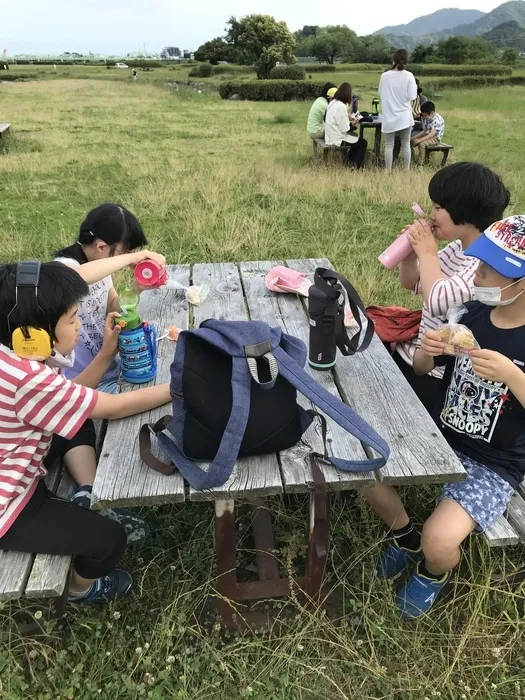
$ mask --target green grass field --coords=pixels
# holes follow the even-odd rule
[[[412,201],[428,206],[427,185],[432,171],[395,172],[392,176],[371,168],[357,174],[314,161],[304,126],[309,105],[223,102],[211,88],[200,95],[190,90],[171,91],[165,75],[141,73],[137,85],[105,68],[86,80],[72,79],[77,67],[63,67],[71,73],[46,80],[0,84],[0,121],[12,122],[12,139],[0,143],[0,240],[5,261],[31,257],[49,259],[56,248],[73,241],[85,212],[103,201],[121,201],[140,217],[152,245],[172,263],[325,256],[354,282],[367,302],[417,304],[377,262],[377,256],[409,219]],[[360,500],[335,503],[329,586],[338,587],[342,600],[343,621],[336,625],[321,613],[302,611],[261,634],[222,639],[217,626],[199,627],[193,613],[214,587],[213,511],[206,503],[142,510],[152,527],[152,539],[141,551],[127,553],[125,564],[136,576],[137,590],[131,598],[112,608],[69,610],[69,630],[62,648],[55,638],[29,639],[19,636],[16,624],[20,614],[16,605],[0,608],[0,696],[1,700],[166,699],[344,700],[495,700],[525,696],[524,589],[490,585],[491,573],[521,566],[523,548],[491,551],[481,539],[468,543],[465,561],[450,593],[427,620],[411,624],[400,623],[394,610],[392,586],[376,581],[372,570],[384,533],[377,519]],[[525,183],[522,166],[525,125],[525,87],[458,92],[446,91],[437,106],[447,121],[446,141],[455,145],[454,160],[478,159],[500,172],[512,192],[512,212],[525,208]],[[306,502],[287,509],[276,499],[281,561],[292,570],[303,561]],[[405,489],[409,509],[421,523],[431,511],[436,488]],[[240,509],[239,528],[243,541],[238,563],[249,577],[254,561],[246,514]],[[363,110],[373,95],[374,81],[356,74],[349,76],[360,92]]]

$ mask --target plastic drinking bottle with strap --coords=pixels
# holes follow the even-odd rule
[[[138,297],[134,292],[128,291],[119,296],[123,315],[115,321],[122,327],[118,341],[119,353],[121,360],[121,375],[124,380],[133,384],[140,384],[150,382],[155,378],[157,371],[157,334],[154,326],[141,320],[136,309],[138,302]]]
[[[366,349],[370,343],[374,332],[374,324],[368,317],[361,299],[349,281],[333,270],[317,268],[314,277],[314,284],[310,287],[308,297],[308,310],[310,322],[308,364],[316,369],[327,370],[335,366],[338,347],[342,354],[347,356]],[[345,291],[347,296],[350,309],[359,329],[357,333],[350,338],[344,325],[345,305]]]

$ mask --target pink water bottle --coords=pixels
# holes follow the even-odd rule
[[[380,255],[378,259],[386,268],[390,270],[394,268],[412,252],[413,250],[408,238],[407,233],[403,233]],[[425,213],[417,203],[413,203],[412,210],[419,216],[424,218]]]
[[[160,265],[152,260],[144,260],[136,265],[134,269],[134,275],[137,282],[143,287],[148,287],[155,288],[163,286],[168,282],[168,271],[166,267]]]

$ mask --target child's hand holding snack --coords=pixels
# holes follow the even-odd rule
[[[424,354],[430,357],[437,357],[445,354],[445,343],[439,331],[428,331],[422,338],[421,345],[421,349]]]
[[[513,376],[521,372],[520,368],[507,357],[498,352],[484,349],[474,349],[469,353],[474,371],[480,378],[491,381],[501,382],[507,385],[511,385]]]

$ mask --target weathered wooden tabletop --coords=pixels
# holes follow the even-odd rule
[[[327,373],[310,370],[317,381],[333,393],[339,395],[379,432],[391,446],[391,457],[379,474],[339,472],[331,466],[322,466],[330,490],[349,490],[372,484],[378,478],[389,484],[418,484],[459,480],[465,476],[463,468],[380,341],[376,336],[366,352],[349,357],[338,355],[336,367]],[[196,491],[184,484],[181,475],[164,476],[146,467],[141,461],[138,448],[138,431],[143,422],[153,422],[171,410],[169,405],[145,414],[109,423],[103,444],[93,491],[93,506],[100,508],[113,504],[139,505],[191,501],[230,500],[277,494],[307,492],[311,483],[311,474],[306,457],[310,447],[319,451],[322,443],[314,425],[304,436],[304,443],[280,453],[239,460],[229,480],[223,486],[205,491]],[[171,324],[186,330],[208,318],[235,320],[262,320],[282,327],[286,332],[308,341],[308,323],[304,300],[292,294],[275,294],[266,289],[264,280],[268,270],[284,261],[200,264],[192,266],[170,266],[170,274],[181,284],[209,284],[211,292],[203,304],[190,310],[186,301],[172,289],[153,290],[142,294],[139,309],[142,318],[156,324],[160,335]],[[332,455],[355,459],[365,458],[365,451],[360,442],[329,420]],[[167,339],[160,341],[157,383],[167,381],[176,345]],[[326,259],[287,260],[290,268],[312,274],[317,266],[332,267]],[[125,384],[123,391],[137,388]],[[306,407],[308,402],[299,397]]]

